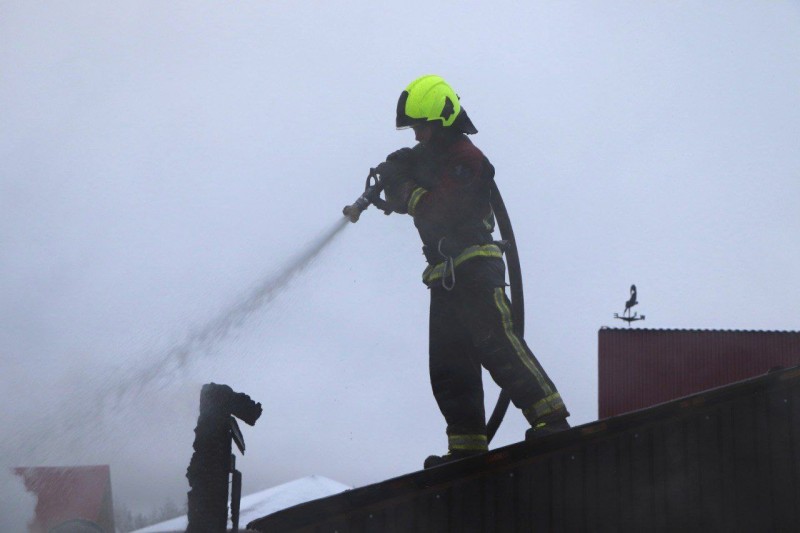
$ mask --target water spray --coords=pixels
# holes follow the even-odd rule
[[[236,329],[242,326],[250,316],[270,303],[284,290],[293,279],[307,268],[347,225],[347,219],[342,218],[323,234],[311,243],[276,274],[263,280],[242,299],[225,309],[214,318],[197,329],[190,332],[184,341],[163,353],[159,359],[146,368],[142,368],[129,377],[129,387],[136,385],[140,388],[160,378],[168,378],[169,374],[184,367],[192,356],[198,353],[208,353],[231,334]]]
[[[108,373],[100,384],[98,379],[92,388],[75,389],[71,397],[59,403],[56,409],[26,421],[23,431],[0,433],[0,452],[7,453],[11,450],[26,449],[26,454],[21,460],[28,462],[41,460],[41,452],[47,449],[54,433],[60,434],[60,449],[79,449],[90,434],[86,428],[103,422],[109,411],[118,411],[133,404],[145,391],[163,388],[174,382],[183,370],[201,355],[209,355],[238,328],[242,327],[252,315],[268,306],[290,283],[294,278],[306,270],[348,224],[348,219],[342,217],[320,236],[311,242],[275,274],[265,278],[252,289],[209,321],[189,330],[183,341],[172,347],[159,352],[145,363]]]

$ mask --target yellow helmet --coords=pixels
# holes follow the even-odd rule
[[[470,121],[460,103],[458,96],[449,84],[441,77],[434,75],[425,75],[411,82],[398,99],[396,123],[398,129],[410,127],[416,124],[437,121],[441,123],[442,127],[448,128],[457,123],[457,128],[465,133],[478,133]]]

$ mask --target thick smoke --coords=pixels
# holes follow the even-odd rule
[[[12,431],[4,431],[0,437],[0,450],[6,458],[13,457],[16,464],[2,464],[7,475],[0,475],[0,502],[5,515],[7,509],[17,509],[1,521],[3,531],[23,531],[25,522],[32,517],[34,498],[23,491],[21,482],[9,472],[14,466],[39,466],[68,461],[72,464],[94,461],[91,451],[110,445],[110,441],[102,444],[102,435],[110,433],[118,434],[136,430],[127,425],[127,421],[135,417],[135,411],[152,402],[152,393],[178,381],[198,358],[212,356],[220,345],[256,312],[263,311],[290,283],[296,276],[305,270],[349,223],[343,218],[309,244],[275,274],[268,277],[209,321],[191,328],[183,341],[162,352],[140,358],[141,364],[124,370],[113,371],[94,369],[91,376],[82,376],[65,388],[71,391],[68,396],[51,404],[44,412],[30,407],[26,416],[20,416]]]
[[[27,531],[27,523],[32,519],[36,500],[34,496],[25,491],[22,479],[12,473],[12,465],[7,465],[4,460],[0,465],[2,469],[0,476],[0,530],[6,532],[22,532]]]

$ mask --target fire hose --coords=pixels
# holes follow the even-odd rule
[[[495,216],[502,240],[506,242],[505,251],[511,297],[511,310],[515,333],[520,337],[524,337],[524,298],[519,255],[511,222],[496,182],[492,178],[490,192],[491,206]],[[373,167],[367,177],[364,191],[353,204],[346,206],[343,210],[344,216],[354,223],[358,221],[362,212],[373,204],[387,215],[392,212],[384,200],[380,196],[383,190],[383,184],[378,173]],[[507,392],[501,389],[497,402],[487,423],[487,441],[491,442],[501,424],[510,403],[510,398]]]

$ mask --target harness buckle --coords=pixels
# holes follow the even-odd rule
[[[440,255],[445,258],[444,269],[441,282],[442,286],[445,290],[450,291],[455,287],[456,280],[455,273],[454,261],[453,257],[446,254],[442,251],[442,245],[446,237],[442,237],[439,241],[437,247]]]

